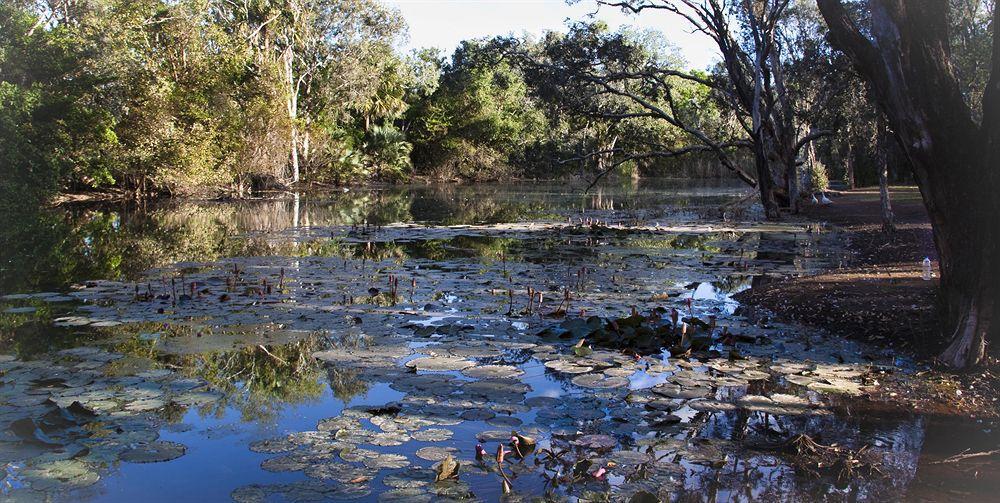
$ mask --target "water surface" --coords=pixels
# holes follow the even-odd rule
[[[732,295],[759,283],[838,267],[849,260],[837,235],[814,223],[764,225],[736,204],[746,193],[738,185],[650,179],[586,194],[564,183],[419,187],[309,194],[249,202],[176,202],[147,206],[80,206],[57,210],[12,229],[3,264],[4,339],[0,348],[0,462],[6,465],[0,488],[5,499],[108,500],[304,501],[356,499],[364,501],[495,500],[537,497],[625,500],[646,491],[664,500],[887,500],[903,498],[917,471],[928,420],[915,414],[852,415],[851,403],[887,371],[898,372],[893,353],[817,332],[743,316]],[[708,347],[675,359],[668,350],[638,354],[597,345],[586,355],[575,349],[579,336],[549,337],[547,328],[595,315],[610,319],[657,312],[658,307],[717,323]],[[799,437],[859,454],[855,470],[819,469],[789,447]],[[501,444],[509,451],[512,430],[538,442],[521,460],[475,460],[477,443],[494,455]],[[433,483],[435,462],[449,455],[461,463],[457,479]]]

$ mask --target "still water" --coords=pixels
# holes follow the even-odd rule
[[[906,413],[858,414],[852,410],[885,372],[911,373],[890,351],[745,315],[732,295],[760,283],[838,267],[849,261],[835,232],[813,223],[762,224],[738,202],[746,195],[742,187],[675,180],[646,180],[589,192],[559,183],[396,187],[380,190],[291,194],[278,199],[232,202],[175,202],[146,206],[77,206],[55,210],[7,229],[3,253],[0,358],[0,499],[80,501],[398,501],[563,499],[586,501],[893,500],[907,498],[933,419]],[[672,308],[691,328],[670,320]],[[624,343],[641,338],[643,351]],[[477,460],[477,445],[489,453]]]

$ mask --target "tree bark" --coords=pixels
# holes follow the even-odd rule
[[[1000,162],[1000,37],[994,36],[990,79],[982,101],[982,120],[977,124],[952,72],[948,32],[949,6],[948,0],[870,0],[873,42],[861,31],[838,0],[816,0],[828,25],[833,43],[851,58],[857,70],[870,84],[913,171],[931,221],[940,264],[940,308],[943,334],[951,339],[949,345],[938,357],[942,363],[962,369],[982,362],[987,342],[997,340],[999,328],[996,321],[1000,270],[996,244],[1000,229],[995,220],[1000,211],[998,174]],[[994,11],[994,26],[1000,26],[1000,9]]]
[[[854,160],[854,155],[853,144],[848,137],[846,149],[847,150],[845,162],[845,166],[848,188],[852,190],[856,188],[856,182]]]
[[[752,127],[753,147],[758,183],[762,205],[767,219],[776,220],[780,218],[780,211],[774,195],[774,178],[772,174],[769,156],[771,143],[765,130],[763,104],[764,85],[763,66],[767,58],[767,50],[764,46],[760,34],[756,33],[756,16],[747,9],[755,32],[755,51],[753,57],[753,92],[750,106]]]
[[[294,51],[290,45],[285,50],[283,57],[285,66],[287,83],[288,85],[287,110],[290,122],[290,159],[292,174],[292,183],[298,183],[300,175],[299,157],[298,110],[298,90],[294,73]]]
[[[888,234],[895,234],[894,214],[892,210],[890,196],[888,188],[888,134],[882,120],[879,120],[879,124],[876,128],[876,139],[875,137],[880,200],[880,206],[882,226],[882,231]]]

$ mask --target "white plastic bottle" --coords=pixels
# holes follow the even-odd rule
[[[923,270],[922,275],[923,280],[928,281],[932,279],[932,274],[931,263],[930,258],[926,257],[923,261],[922,266]]]

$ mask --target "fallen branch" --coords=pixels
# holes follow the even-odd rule
[[[263,345],[258,345],[259,349],[260,349],[269,356],[276,360],[277,361],[285,365],[288,365],[289,363],[283,359],[277,356],[272,353]]]
[[[938,461],[931,462],[930,464],[935,464],[958,463],[965,460],[974,458],[1000,455],[1000,449],[969,453],[967,448],[966,450],[959,454],[954,455]]]

